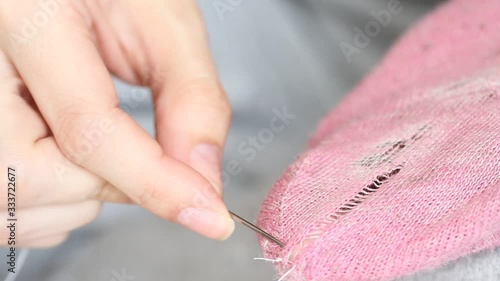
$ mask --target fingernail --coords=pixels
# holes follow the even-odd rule
[[[189,161],[191,166],[201,174],[215,186],[218,193],[221,194],[222,192],[221,179],[221,153],[219,148],[214,145],[208,144],[200,144],[195,146],[191,152]]]
[[[217,213],[208,209],[194,208],[186,208],[180,212],[177,219],[180,224],[196,232],[213,239],[224,240],[230,237],[234,230],[235,226],[234,222],[229,216],[229,214],[225,216],[219,213]]]

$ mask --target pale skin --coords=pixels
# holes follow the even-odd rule
[[[0,1],[0,185],[0,217],[7,218],[7,166],[16,165],[16,216],[19,220],[15,245],[22,247],[50,247],[62,243],[70,232],[96,219],[103,202],[136,203],[165,220],[179,223],[209,238],[225,239],[233,232],[234,225],[221,198],[222,188],[220,173],[221,154],[230,123],[230,108],[225,94],[219,82],[209,50],[202,17],[194,0],[74,0],[59,1],[56,11],[30,38],[22,38],[23,17],[30,20],[42,8],[37,0]],[[111,78],[112,74],[129,83],[151,87],[154,99],[156,139],[152,138],[123,111],[118,106],[118,100]],[[0,246],[8,245],[8,230],[4,226],[0,230]]]

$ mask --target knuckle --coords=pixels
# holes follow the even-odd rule
[[[231,118],[232,112],[230,104],[227,98],[225,99],[220,101],[219,106],[219,112],[225,120],[230,120]]]
[[[68,159],[77,164],[85,164],[94,154],[97,147],[102,140],[102,134],[99,128],[99,115],[92,113],[81,113],[69,112],[64,114],[58,123],[57,130],[55,130],[55,138],[64,156]]]
[[[78,156],[74,154],[83,148],[87,149],[82,142],[81,138],[85,131],[89,123],[86,119],[85,115],[78,113],[67,113],[60,119],[58,128],[55,132],[55,138],[59,145],[61,149],[63,154],[69,159],[73,161]]]
[[[155,214],[163,216],[163,217],[168,216],[168,208],[170,208],[171,203],[173,203],[166,193],[161,191],[161,187],[157,184],[151,183],[146,183],[144,187],[139,196],[137,200],[138,204]]]
[[[157,189],[155,186],[151,185],[145,185],[143,189],[138,198],[138,203],[145,208],[149,210],[150,210],[156,207],[155,206],[154,201],[156,201],[157,195]]]
[[[188,112],[194,113],[198,118],[203,116],[203,121],[197,124],[193,124],[191,130],[206,131],[206,124],[211,124],[212,128],[209,132],[216,138],[227,131],[231,118],[231,107],[227,97],[224,91],[217,80],[206,78],[193,80],[182,85],[176,92],[173,98],[175,100],[171,103],[175,108],[172,109],[184,116]]]
[[[177,91],[177,102],[191,106],[197,107],[202,110],[213,109],[222,114],[229,114],[231,111],[229,102],[227,97],[219,82],[211,78],[199,78],[190,80],[182,84]]]

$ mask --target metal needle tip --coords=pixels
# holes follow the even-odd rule
[[[269,240],[277,244],[282,247],[284,247],[284,243],[279,240],[271,235],[260,228],[251,223],[237,215],[230,211],[229,212],[231,216],[234,220],[239,222],[258,233],[262,235]]]

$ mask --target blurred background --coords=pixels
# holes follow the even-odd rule
[[[240,168],[235,175],[225,174],[225,200],[230,209],[249,220],[255,219],[262,200],[277,178],[303,149],[307,140],[321,117],[331,109],[380,59],[397,37],[416,21],[431,10],[439,1],[421,1],[401,0],[402,12],[392,17],[389,24],[363,48],[348,61],[339,46],[343,42],[353,45],[354,27],[364,28],[365,24],[373,19],[371,11],[387,10],[388,0],[297,0],[279,1],[257,0],[201,0],[200,4],[207,22],[213,55],[234,111],[232,125],[224,157],[223,171],[227,171],[229,163],[237,162]],[[253,259],[262,255],[254,233],[239,225],[231,238],[225,242],[210,241],[170,223],[161,220],[138,207],[107,204],[97,221],[74,233],[66,243],[54,249],[32,251],[16,281],[154,281],[158,280],[199,281],[214,280],[269,281],[277,279],[271,264]],[[154,135],[151,99],[146,89],[132,88],[116,80],[122,108],[129,112],[150,134]],[[272,116],[285,108],[287,112],[296,116],[282,132],[275,132],[271,141],[263,145],[252,160],[238,152],[237,147],[269,126]],[[413,280],[449,280],[445,279],[428,279],[431,274],[445,276],[455,265]]]

